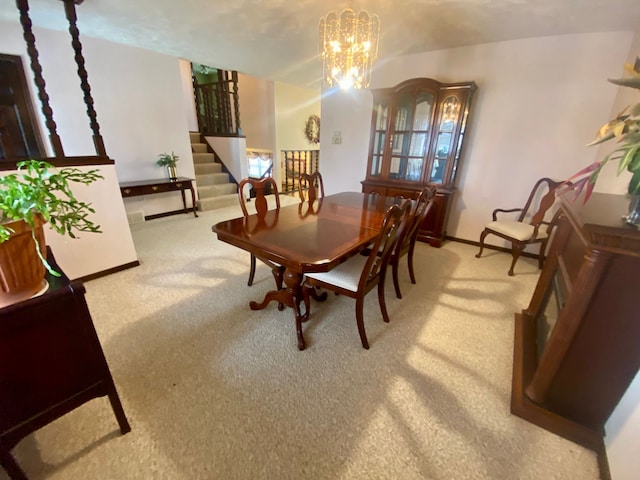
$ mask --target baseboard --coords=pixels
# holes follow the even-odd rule
[[[111,274],[115,273],[135,267],[139,266],[141,264],[137,259],[136,261],[125,264],[105,270],[88,275],[75,279],[76,281],[84,282],[107,276]]]
[[[182,214],[188,213],[192,213],[192,209],[189,208],[186,213],[184,209],[183,209],[165,212],[146,216],[145,215],[144,220],[151,220],[164,217]]]

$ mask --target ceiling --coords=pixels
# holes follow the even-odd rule
[[[531,37],[576,33],[614,31],[640,31],[640,0],[395,0],[363,0],[354,2],[331,0],[87,0],[77,7],[78,24],[82,38],[86,36],[96,37],[157,51],[214,67],[237,71],[254,76],[317,89],[321,75],[321,61],[317,52],[319,18],[332,10],[340,10],[352,4],[354,10],[364,9],[379,15],[381,24],[379,58],[484,43]],[[68,28],[62,3],[57,0],[29,0],[30,14],[34,25],[61,30]],[[18,12],[14,1],[4,0],[0,3],[0,19],[14,21],[18,20]]]

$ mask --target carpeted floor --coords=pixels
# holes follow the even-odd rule
[[[513,313],[526,307],[538,276],[535,260],[520,259],[514,277],[507,277],[510,255],[487,250],[483,259],[475,259],[476,248],[449,241],[439,250],[420,243],[416,250],[417,285],[410,285],[406,269],[401,270],[402,301],[395,298],[391,281],[387,285],[387,304],[392,322],[382,322],[374,289],[366,300],[365,319],[371,350],[361,348],[352,299],[331,295],[326,303],[312,303],[312,317],[304,327],[307,350],[298,352],[292,312],[279,312],[275,303],[262,311],[249,311],[248,300],[260,300],[274,282],[267,267],[259,264],[254,287],[246,287],[250,254],[217,241],[210,228],[216,222],[241,215],[238,206],[203,213],[197,219],[190,215],[168,217],[131,226],[141,266],[86,283],[88,305],[132,430],[122,437],[106,398],[95,399],[28,437],[14,449],[15,456],[31,479],[404,479],[531,479],[594,480],[599,478],[595,454],[509,414],[513,336]]]

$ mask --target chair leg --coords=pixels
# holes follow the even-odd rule
[[[357,325],[360,336],[361,342],[364,349],[369,349],[369,344],[366,335],[363,319],[363,310],[364,296],[359,296],[356,300],[356,317]]]
[[[538,259],[538,264],[540,271],[543,267],[544,261],[544,256],[546,249],[547,241],[542,241],[540,247],[540,249]]]
[[[512,244],[512,254],[513,258],[510,269],[508,273],[509,276],[514,276],[514,268],[516,263],[524,248],[524,245]]]
[[[395,258],[393,259],[392,268],[392,274],[394,285],[396,296],[398,299],[402,299],[402,296],[399,284],[398,274],[399,268],[399,258]]]
[[[248,282],[248,286],[252,286],[254,278],[256,267],[256,257],[252,254],[251,253],[250,264],[250,270]]]
[[[410,277],[412,284],[416,284],[416,280],[414,271],[413,262],[413,257],[414,253],[415,243],[412,243],[409,248],[407,255],[408,270],[409,270]]]
[[[309,319],[310,315],[310,290],[313,290],[315,293],[315,288],[312,286],[303,284],[302,287],[303,300],[305,307],[305,313],[303,319],[305,322]]]
[[[272,274],[274,278],[277,290],[281,290],[282,289],[284,274],[284,267],[280,267],[276,269],[272,269]]]
[[[386,304],[384,288],[384,277],[378,282],[378,299],[380,307],[384,322],[389,323],[389,318],[388,313],[386,308]]]
[[[476,258],[480,258],[482,254],[484,247],[484,241],[489,232],[485,229],[481,234],[479,242],[480,244],[480,250],[477,255],[476,253]]]

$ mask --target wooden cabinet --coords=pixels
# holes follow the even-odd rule
[[[511,409],[513,413],[577,443],[596,450],[601,447],[605,424],[640,367],[640,320],[635,282],[640,278],[640,230],[624,225],[620,217],[627,212],[628,200],[623,196],[594,193],[585,206],[581,200],[561,199],[561,213],[550,251],[528,308],[516,315],[514,361]]]
[[[121,432],[126,433],[130,428],[108,367],[84,297],[85,290],[82,284],[64,276],[57,278],[47,274],[49,288],[44,294],[0,309],[0,464],[13,480],[27,478],[9,451],[24,437],[96,397],[108,396]],[[49,249],[48,259],[53,268],[61,272]]]
[[[446,84],[427,78],[418,78],[405,81],[391,88],[377,89],[372,90],[374,98],[371,125],[370,145],[366,177],[362,184],[363,193],[377,192],[387,196],[404,195],[415,199],[424,187],[435,184],[438,188],[435,205],[421,227],[418,238],[439,247],[444,239],[447,219],[452,196],[455,191],[456,175],[460,164],[463,142],[468,126],[467,120],[472,97],[477,87],[474,82]]]

